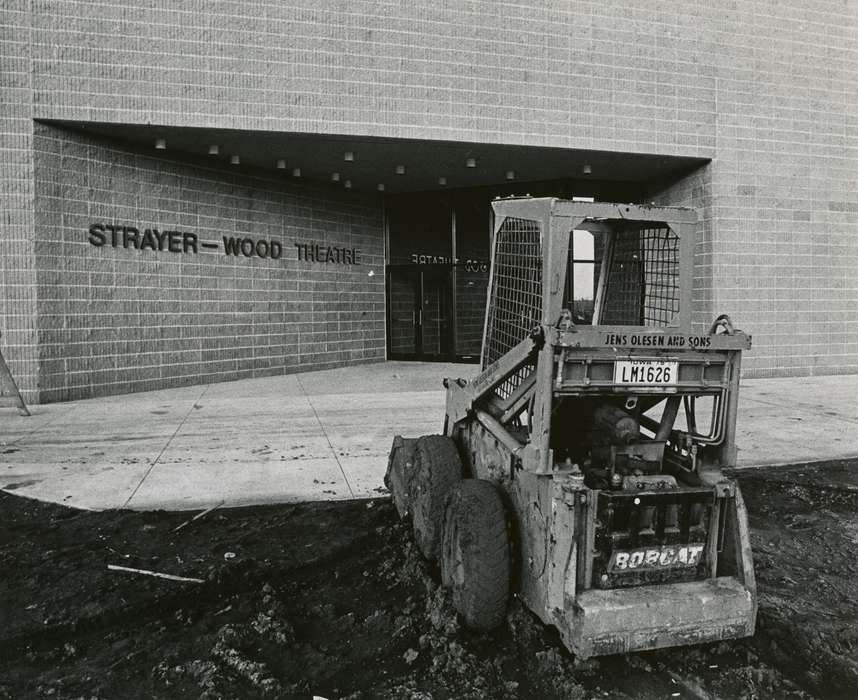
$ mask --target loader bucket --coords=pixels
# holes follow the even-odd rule
[[[581,658],[603,655],[745,637],[754,634],[755,606],[752,593],[734,577],[721,577],[702,581],[608,590],[589,589],[577,597],[571,615],[560,613],[556,624],[566,645]]]

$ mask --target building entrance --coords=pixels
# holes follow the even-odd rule
[[[465,189],[389,195],[385,202],[387,237],[387,314],[387,354],[390,359],[479,362],[482,340],[489,276],[489,255],[492,231],[491,200],[497,196],[528,193],[537,196],[573,196],[583,194],[608,201],[636,201],[640,194],[619,183],[567,182],[529,183],[524,191],[522,186]],[[578,246],[574,261],[576,278],[593,274],[593,254]],[[574,290],[570,289],[570,299],[578,300],[575,308],[583,307]]]
[[[489,197],[487,193],[458,192],[406,194],[389,197],[386,203],[388,238],[387,293],[388,357],[394,359],[461,361],[479,361],[488,277],[488,253],[491,234]]]

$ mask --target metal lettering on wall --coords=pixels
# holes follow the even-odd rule
[[[304,260],[327,263],[332,262],[349,265],[358,264],[357,259],[357,251],[353,248],[344,248],[333,246],[325,246],[313,243],[294,243],[298,253],[298,260]]]
[[[95,247],[108,247],[176,253],[197,253],[209,251],[222,251],[225,255],[277,259],[281,259],[284,245],[277,239],[256,239],[249,237],[222,236],[222,242],[203,241],[195,233],[178,231],[160,231],[154,228],[139,229],[133,226],[96,223],[90,225],[88,240]],[[322,245],[314,242],[294,243],[298,260],[346,265],[359,265],[359,251],[354,248]]]

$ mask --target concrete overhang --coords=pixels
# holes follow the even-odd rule
[[[50,124],[129,146],[135,151],[255,174],[265,171],[268,176],[319,183],[355,191],[374,192],[397,193],[491,186],[565,179],[591,179],[611,182],[642,183],[674,180],[708,162],[706,158],[590,150],[581,150],[502,144],[482,144],[448,141],[376,138],[183,127],[67,121],[45,121]],[[231,164],[231,156],[239,156],[239,164]],[[217,146],[217,154],[210,154],[211,146]]]

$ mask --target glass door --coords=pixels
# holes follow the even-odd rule
[[[450,329],[452,312],[451,303],[452,281],[449,267],[433,267],[427,266],[420,269],[421,304],[418,313],[421,360],[446,360],[451,358],[452,348]]]
[[[448,360],[452,358],[451,314],[452,286],[450,266],[389,265],[387,271],[388,355],[390,359],[439,360]]]
[[[420,302],[420,288],[419,270],[409,265],[396,265],[387,267],[387,299],[388,355],[390,359],[417,359],[419,352],[418,329],[418,310]]]

